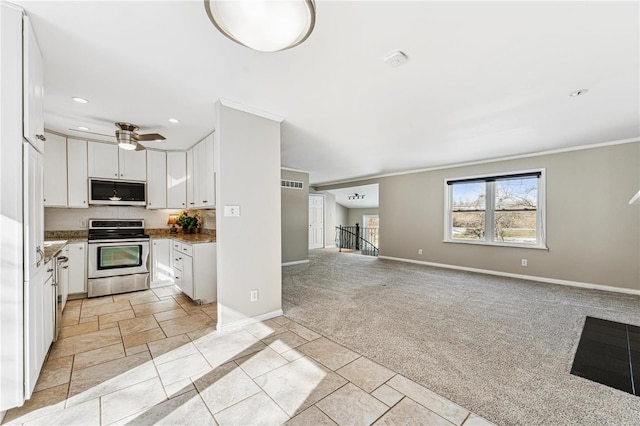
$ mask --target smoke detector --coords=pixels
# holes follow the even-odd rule
[[[386,63],[392,67],[397,67],[405,63],[408,59],[408,58],[404,53],[400,51],[396,51],[391,53],[384,58],[384,62]]]

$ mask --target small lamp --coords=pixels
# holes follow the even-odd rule
[[[177,229],[175,225],[178,219],[178,215],[176,214],[171,214],[173,215],[169,215],[168,224],[171,225],[171,229],[170,232],[173,233],[177,233]]]

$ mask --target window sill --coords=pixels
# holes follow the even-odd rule
[[[546,250],[548,251],[548,247],[540,245],[532,245],[513,243],[499,243],[493,242],[479,241],[467,240],[469,241],[461,240],[443,240],[444,243],[463,244],[474,245],[489,246],[498,247],[521,248],[527,249]]]

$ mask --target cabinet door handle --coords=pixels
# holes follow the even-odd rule
[[[52,272],[53,270],[53,268],[49,268],[51,269],[47,269],[47,272]]]
[[[113,175],[117,177],[119,175],[117,173]]]
[[[176,276],[175,279],[180,279],[180,277]]]
[[[203,203],[208,203],[208,201],[206,200],[204,200]]]
[[[43,135],[39,134],[35,136],[37,137],[36,138],[42,141],[46,141],[46,137]]]
[[[83,200],[83,204],[86,204],[86,200]]]
[[[36,251],[36,255],[37,253],[40,257],[38,261],[37,259],[36,265],[39,267],[44,258],[44,253],[39,246],[38,248],[37,246]]]
[[[63,266],[62,269],[68,269],[68,266]]]
[[[193,205],[196,203],[192,202],[188,204]]]

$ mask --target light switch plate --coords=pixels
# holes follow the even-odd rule
[[[227,217],[240,217],[240,206],[229,206],[225,205],[224,208],[224,216]]]

